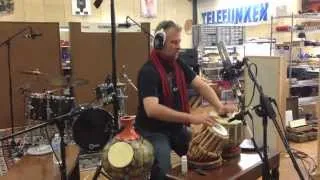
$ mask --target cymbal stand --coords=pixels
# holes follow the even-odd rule
[[[131,86],[135,91],[138,91],[138,89],[132,81],[128,76],[126,72],[126,68],[128,68],[124,65],[122,66],[123,70],[122,76],[125,80],[126,78],[126,80]]]

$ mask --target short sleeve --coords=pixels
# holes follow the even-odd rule
[[[158,72],[156,72],[155,68],[150,64],[144,66],[143,67],[140,71],[138,77],[138,83],[139,95],[143,100],[143,98],[152,96],[156,97],[160,97],[159,88],[160,79],[159,76]]]
[[[180,60],[178,62],[181,66],[184,72],[186,79],[187,84],[191,84],[192,80],[196,77],[196,73],[186,64]]]

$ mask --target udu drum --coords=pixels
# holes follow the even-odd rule
[[[188,159],[190,163],[194,162],[195,166],[198,163],[209,163],[213,162],[212,164],[212,168],[219,166],[222,164],[221,158],[221,154],[223,149],[224,144],[226,143],[229,137],[227,130],[221,125],[219,124],[215,124],[214,126],[210,127],[206,126],[202,126],[200,132],[196,133],[193,137],[190,143],[188,153]]]
[[[70,112],[70,111],[74,106],[75,102],[74,97],[58,96],[50,95],[43,93],[33,93],[27,98],[27,102],[28,112],[27,114],[29,119],[36,120],[48,120],[48,113],[50,117],[51,118],[56,117],[64,114]]]
[[[83,107],[78,111],[81,111],[79,115],[75,117],[72,127],[73,138],[76,143],[83,149],[90,152],[95,152],[101,150],[110,139],[113,132],[112,131],[113,118],[111,114],[107,112],[102,109],[96,108],[87,108]]]
[[[102,165],[106,173],[113,179],[135,179],[140,180],[145,179],[149,179],[149,177],[154,160],[154,150],[152,145],[148,141],[137,134],[132,126],[133,117],[122,117],[121,121],[125,128],[122,132],[121,132],[106,145],[103,152]],[[127,121],[124,123],[122,122]]]

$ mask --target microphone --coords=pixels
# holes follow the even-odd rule
[[[30,28],[30,32],[24,35],[25,38],[28,39],[36,39],[38,37],[42,36],[42,33],[35,33],[32,28]]]
[[[120,28],[129,28],[133,25],[131,24],[126,20],[126,23],[119,23],[118,26]]]
[[[221,41],[220,41],[217,46],[223,65],[223,69],[221,72],[221,74],[224,80],[233,81],[237,79],[241,74],[242,72],[241,70],[243,66],[243,63],[239,61],[234,65],[231,62],[229,55],[225,46],[223,42]]]
[[[97,0],[94,2],[94,6],[97,8],[99,8],[103,1],[104,0]]]
[[[154,39],[154,37],[151,33],[141,26],[141,24],[140,24],[134,20],[134,19],[129,16],[126,16],[126,23],[129,23],[131,27],[132,23],[131,25],[128,20],[129,20],[139,27],[140,27],[141,30],[151,38]]]

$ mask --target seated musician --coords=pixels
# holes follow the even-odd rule
[[[212,105],[213,105],[220,114],[224,114],[232,112],[237,108],[233,105],[223,105],[216,94],[213,89],[198,76],[185,64],[178,58],[180,48],[181,36],[181,27],[172,21],[162,21],[156,28],[156,32],[154,42],[154,48],[151,53],[150,58],[142,67],[139,72],[138,78],[139,100],[139,104],[135,126],[136,130],[145,138],[150,141],[154,148],[155,152],[155,160],[151,175],[151,179],[165,179],[165,175],[171,167],[170,156],[171,150],[174,150],[179,156],[186,155],[191,137],[191,132],[186,125],[193,124],[205,124],[212,125],[215,121],[206,114],[190,114],[188,101],[187,86],[190,85]]]

